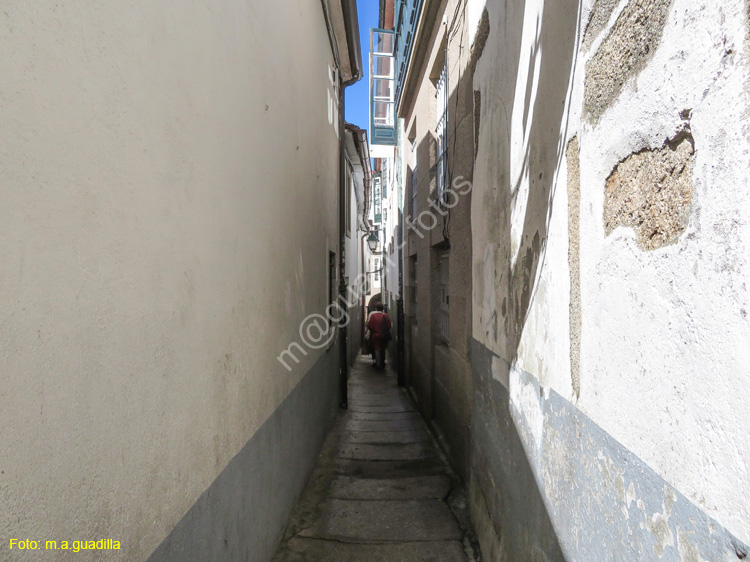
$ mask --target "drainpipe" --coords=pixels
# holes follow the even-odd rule
[[[367,223],[366,217],[369,211],[369,206],[371,193],[372,173],[370,162],[369,151],[367,143],[367,132],[354,125],[347,123],[345,128],[352,133],[354,137],[356,148],[363,170],[363,193],[364,191],[362,214],[360,218],[364,233],[361,238],[360,243],[361,268],[362,276],[366,275],[366,271],[364,259],[364,240],[370,233],[369,225]],[[361,328],[361,337],[362,345],[364,348],[364,340],[366,320],[365,306],[366,298],[365,294],[362,294],[362,304],[363,320]]]
[[[366,307],[366,294],[363,290],[361,308],[362,312],[361,335],[361,350],[364,351],[365,338],[367,318]],[[364,240],[369,234],[368,230],[361,236],[361,270],[363,279],[367,275],[366,270],[364,254]]]

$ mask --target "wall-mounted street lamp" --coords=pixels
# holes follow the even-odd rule
[[[375,254],[379,253],[378,250],[379,242],[380,244],[379,237],[376,231],[372,231],[367,239],[368,246],[371,252],[371,253]]]

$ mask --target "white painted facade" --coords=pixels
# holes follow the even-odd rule
[[[69,4],[42,2],[5,4],[0,23],[0,122],[0,249],[0,414],[2,458],[0,462],[0,558],[7,559],[7,538],[120,540],[122,551],[102,553],[101,560],[145,560],[312,368],[336,349],[311,349],[289,373],[276,357],[300,336],[299,325],[308,314],[324,312],[328,302],[329,251],[338,258],[339,115],[336,65],[321,4],[318,0],[218,3],[133,1],[122,5],[88,1]],[[286,521],[266,521],[270,543]],[[277,489],[280,483],[264,482],[258,488]],[[33,552],[13,560],[37,559]]]
[[[367,271],[371,259],[369,248],[366,241],[369,230],[367,222],[372,198],[372,174],[369,157],[369,145],[366,134],[363,130],[364,141],[360,145],[361,155],[357,151],[356,133],[347,128],[346,153],[350,171],[349,182],[350,198],[346,248],[346,278],[349,289],[347,294],[348,312],[348,335],[349,361],[353,362],[361,351],[364,332],[364,311],[367,300]]]
[[[398,228],[399,220],[399,189],[396,175],[395,158],[391,153],[388,158],[382,158],[381,163],[382,167],[381,176],[384,193],[382,204],[384,216],[382,225],[383,255],[383,274],[384,278],[383,289],[384,293],[383,298],[386,305],[393,308],[395,302],[400,298],[399,287],[399,247],[402,243],[400,239]],[[395,315],[395,310],[390,311]]]
[[[586,67],[628,2],[619,1],[606,28],[587,50],[580,47],[594,1],[586,0],[579,7],[577,31],[570,74],[556,79],[569,82],[563,98],[550,100],[539,86],[549,68],[544,38],[554,45],[557,21],[543,19],[550,11],[549,1],[513,2],[503,15],[503,2],[468,1],[468,25],[473,43],[484,8],[489,12],[490,36],[474,77],[474,88],[483,94],[472,204],[474,278],[473,337],[511,366],[509,376],[498,362],[496,377],[509,390],[513,416],[546,503],[576,491],[555,489],[545,478],[545,471],[564,470],[566,454],[552,449],[544,404],[551,388],[652,469],[672,487],[743,542],[750,544],[750,425],[746,409],[750,399],[750,320],[748,314],[750,267],[750,193],[746,186],[750,175],[748,29],[747,6],[743,1],[674,0],[658,46],[595,125],[582,116]],[[632,229],[620,227],[607,237],[603,224],[605,183],[618,162],[639,151],[659,148],[685,126],[687,114],[695,145],[692,203],[688,227],[673,244],[649,252],[638,248]],[[547,234],[541,242],[540,264],[515,354],[507,348],[514,335],[491,329],[507,295],[498,279],[519,263],[524,229],[533,213],[546,213]],[[575,136],[580,144],[580,288],[581,310],[580,390],[571,372],[568,169],[564,150]],[[536,122],[560,133],[548,208],[528,206],[529,191],[535,189],[530,167],[556,155],[537,151],[531,134]],[[509,216],[510,254],[499,254],[493,228],[498,210],[489,204],[493,190],[513,190]],[[522,11],[522,36],[512,57],[499,45],[497,22]],[[494,151],[507,129],[510,173],[500,182]],[[537,110],[550,103],[565,104],[560,122],[543,122]],[[502,98],[499,76],[515,85],[511,104]],[[682,557],[688,550],[674,535],[662,540]],[[624,515],[639,501],[637,482],[632,495],[623,495]],[[633,525],[643,529],[660,514],[644,511]],[[563,536],[560,543],[576,542],[573,536]],[[507,60],[518,56],[517,66]]]

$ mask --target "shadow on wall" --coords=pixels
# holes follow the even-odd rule
[[[433,311],[439,310],[439,301],[433,285],[436,268],[433,245],[442,241],[443,217],[429,204],[435,200],[436,186],[436,142],[434,133],[428,130],[416,144],[416,168],[412,165],[407,165],[406,200],[407,223],[412,225],[406,229],[405,235],[408,240],[408,251],[417,258],[416,282],[417,288],[411,306],[409,345],[409,363],[407,383],[414,391],[418,407],[427,420],[432,420],[435,415],[434,386],[435,382],[433,348],[436,338],[433,322]],[[413,189],[415,180],[417,185],[416,198]],[[423,116],[417,114],[417,121]]]
[[[181,562],[232,561],[265,562],[271,559],[312,469],[337,412],[338,392],[338,353],[323,353],[301,381],[203,493],[148,558],[147,562]]]
[[[579,0],[530,1],[512,0],[489,0],[474,46],[470,68],[474,68],[475,125],[478,142],[474,180],[484,191],[475,208],[486,209],[483,223],[475,224],[474,231],[485,232],[487,244],[484,259],[476,259],[474,277],[484,301],[482,319],[486,341],[493,342],[501,357],[495,357],[474,341],[472,360],[474,373],[473,462],[472,497],[475,516],[484,517],[488,527],[483,545],[491,551],[490,560],[565,560],[520,435],[512,416],[508,383],[544,260],[556,175],[566,151],[569,91],[577,53],[576,39],[581,7]]]
[[[534,24],[536,36],[528,53],[521,52],[520,31],[516,31],[519,41],[514,50],[506,49],[503,55],[507,66],[510,52],[518,52],[524,57],[515,64],[524,63],[524,67],[507,75],[518,76],[519,86],[514,93],[512,81],[499,85],[502,106],[509,111],[521,101],[514,98],[517,93],[525,96],[523,110],[496,116],[485,156],[489,158],[491,183],[485,194],[485,207],[499,212],[489,217],[490,240],[495,242],[495,287],[501,296],[499,327],[493,326],[493,339],[500,343],[503,357],[513,363],[517,355],[521,336],[528,314],[538,275],[544,260],[556,173],[566,152],[567,120],[564,114],[576,50],[575,42],[579,16],[579,0],[544,2],[544,9]],[[490,13],[504,14],[507,30],[529,28],[530,24],[523,19],[525,2],[517,2],[516,10],[502,10],[491,5],[502,3],[490,0]],[[491,32],[484,56],[495,46]],[[511,23],[507,18],[514,14],[518,19]],[[509,142],[512,134],[514,147]]]

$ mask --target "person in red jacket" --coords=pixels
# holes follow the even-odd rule
[[[375,353],[375,358],[376,362],[375,366],[376,370],[383,370],[385,367],[385,351],[389,342],[392,338],[391,333],[391,322],[388,314],[384,312],[384,308],[382,303],[377,303],[376,308],[376,312],[372,313],[367,323],[367,327],[370,331],[370,341]]]

